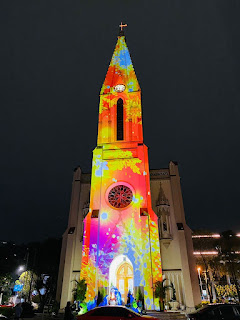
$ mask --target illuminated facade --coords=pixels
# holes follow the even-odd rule
[[[109,269],[113,260],[120,255],[125,255],[130,260],[133,267],[133,276],[134,286],[144,286],[145,304],[149,309],[153,308],[153,284],[158,280],[162,279],[160,252],[158,236],[157,215],[152,211],[151,200],[148,157],[147,147],[143,143],[141,103],[141,91],[133,67],[124,36],[119,36],[114,52],[100,95],[98,142],[93,154],[90,203],[89,212],[84,221],[83,250],[81,277],[87,279],[88,286],[87,299],[92,300],[97,294],[98,286],[109,287]],[[121,288],[122,293],[126,295],[127,291]]]
[[[190,269],[188,255],[192,253],[187,251],[187,239],[184,240],[185,253],[179,256],[179,240],[174,238],[180,224],[184,238],[188,232],[191,238],[190,228],[184,231],[185,222],[184,211],[180,221],[174,221],[176,227],[172,227],[171,215],[175,216],[171,190],[165,190],[170,195],[168,200],[163,189],[171,170],[178,174],[177,165],[172,162],[163,176],[156,171],[152,180],[157,184],[153,191],[150,182],[148,151],[143,141],[141,102],[141,92],[123,33],[121,32],[118,39],[107,74],[100,93],[99,117],[97,146],[93,152],[91,183],[88,175],[82,174],[80,168],[75,170],[68,227],[63,238],[57,298],[61,301],[61,308],[71,298],[72,280],[85,278],[87,282],[87,301],[93,301],[101,287],[107,290],[112,286],[117,286],[125,303],[128,290],[135,292],[139,287],[144,295],[145,308],[149,310],[158,309],[158,300],[154,296],[153,288],[156,281],[162,280],[162,269],[161,255],[166,256],[165,266],[169,265],[172,271],[180,270],[178,280],[177,296],[180,302],[194,306],[198,299],[194,298],[192,281],[196,283],[195,271]],[[178,269],[174,268],[173,257],[169,257],[169,263],[165,250],[167,240],[168,248],[173,241],[171,255],[177,250],[176,258],[181,261]],[[187,298],[184,292],[184,281],[188,282],[191,292]],[[188,260],[185,264],[186,270],[182,271],[184,258]],[[151,190],[156,200],[152,201]],[[90,190],[90,203],[87,197]],[[178,248],[174,248],[174,239]]]

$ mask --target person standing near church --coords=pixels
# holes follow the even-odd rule
[[[18,303],[15,308],[15,317],[13,317],[17,320],[19,320],[21,316],[23,309],[21,305],[21,303]]]
[[[64,320],[71,320],[73,319],[73,315],[72,313],[70,301],[68,301],[66,307],[65,306]]]

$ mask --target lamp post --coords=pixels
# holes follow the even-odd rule
[[[21,265],[18,267],[17,273],[18,272],[23,272],[25,270],[25,266]]]
[[[203,290],[202,283],[201,274],[200,273],[201,269],[199,266],[197,269],[198,272],[199,282],[201,293],[201,300],[203,297]]]
[[[205,281],[206,287],[207,291],[206,289],[207,293],[207,297],[209,302],[213,302],[210,300],[210,290],[208,286],[208,280],[207,271],[204,271]]]

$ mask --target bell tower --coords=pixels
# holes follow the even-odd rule
[[[159,240],[158,223],[158,218],[152,209],[151,200],[148,155],[148,150],[143,141],[141,102],[141,90],[133,66],[123,31],[121,29],[117,42],[100,94],[98,133],[97,146],[93,152],[90,201],[89,211],[84,220],[83,247],[82,252],[82,261],[80,277],[86,279],[87,285],[87,292],[86,301],[93,301],[100,287],[109,288],[113,285],[118,287],[119,283],[110,283],[110,279],[114,279],[113,270],[119,273],[121,269],[121,263],[116,268],[112,267],[121,258],[125,263],[129,260],[129,268],[133,273],[131,285],[134,291],[139,287],[144,294],[145,308],[151,310],[158,308],[158,299],[155,299],[153,290],[155,282],[162,279],[162,275]],[[118,288],[123,296],[130,287],[124,287]]]
[[[113,143],[121,144],[121,142],[128,143],[136,142],[143,143],[141,104],[141,91],[132,63],[122,30],[120,33],[110,64],[107,74],[100,93],[99,123],[98,134],[98,145]]]

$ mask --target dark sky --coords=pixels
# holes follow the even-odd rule
[[[121,21],[129,23],[126,32],[127,42],[142,91],[143,117],[145,142],[149,148],[150,168],[167,167],[170,160],[177,160],[179,163],[187,222],[191,228],[206,228],[216,231],[232,229],[240,232],[239,188],[240,180],[239,162],[240,85],[240,1],[215,0],[187,1],[155,0],[112,0],[106,1],[86,0],[79,1],[47,0],[11,1],[7,0],[0,3],[0,126],[1,146],[0,169],[0,240],[28,241],[41,240],[50,236],[61,236],[66,226],[70,200],[73,169],[79,164],[85,173],[90,171],[92,152],[96,144],[99,94],[117,39],[118,25]]]

